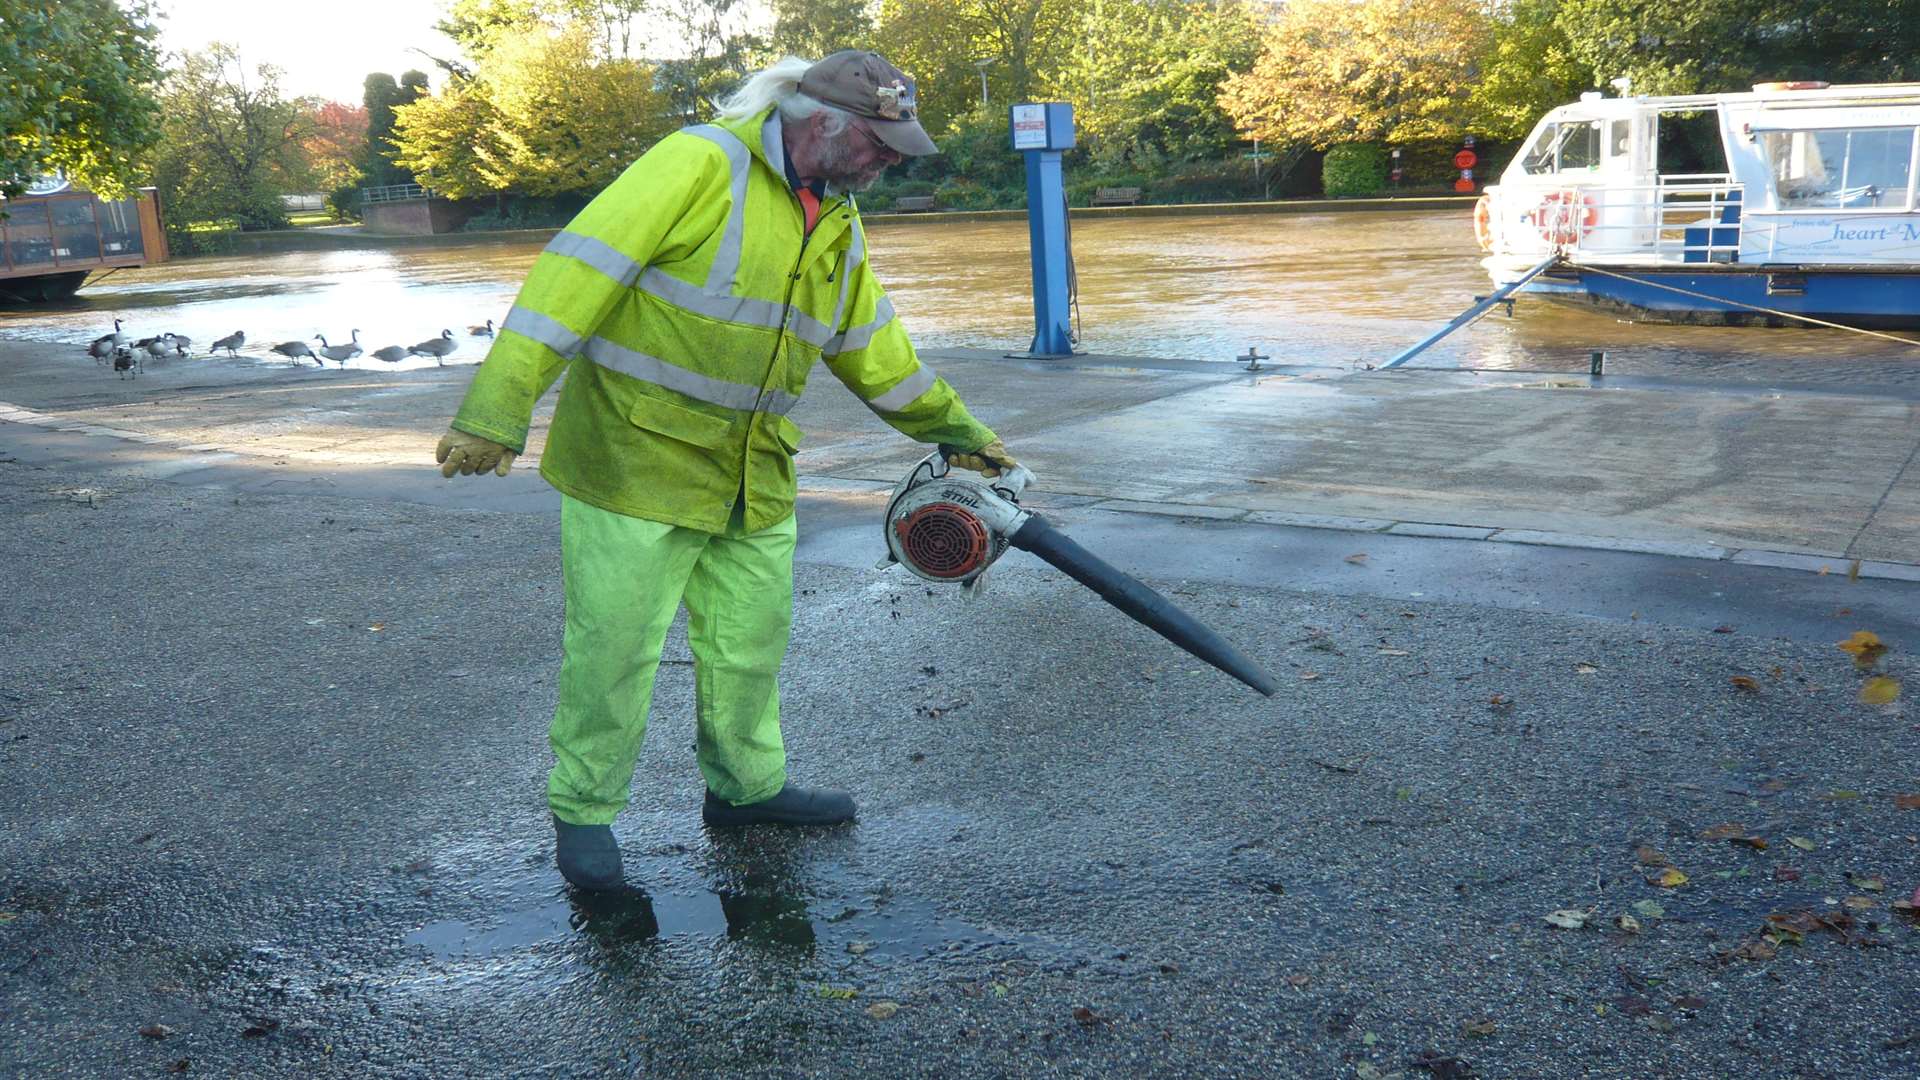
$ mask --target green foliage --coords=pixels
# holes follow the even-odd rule
[[[923,123],[938,132],[980,104],[981,69],[974,61],[984,61],[990,101],[1000,109],[1013,102],[1035,100],[1046,91],[1061,59],[1081,46],[1075,37],[1081,0],[882,0],[875,37],[883,54],[917,80]]]
[[[336,223],[361,220],[360,195],[362,185],[357,181],[335,188],[326,195],[326,211]]]
[[[427,93],[427,77],[419,71],[407,71],[399,84],[387,73],[370,73],[363,82],[363,105],[366,113],[367,135],[361,154],[355,163],[363,175],[365,186],[384,186],[417,182],[412,172],[397,164],[395,147],[392,142],[396,108],[412,103]]]
[[[985,187],[1024,187],[1024,160],[1011,147],[1008,116],[1003,109],[989,105],[975,107],[955,118],[945,133],[937,139],[947,171],[969,184]]]
[[[1650,0],[1562,0],[1555,23],[1567,36],[1572,54],[1604,80],[1622,76],[1630,78],[1633,92],[1654,94],[1740,91],[1759,81],[1813,79],[1839,82],[1920,80],[1920,0],[1834,0],[1814,6],[1791,0],[1697,0],[1683,5]]]
[[[542,198],[512,197],[502,199],[494,206],[467,219],[460,230],[470,232],[527,229],[562,228],[575,217],[586,204],[588,196],[583,193]]]
[[[142,179],[139,160],[160,136],[160,111],[154,89],[160,78],[152,13],[145,0],[129,0],[124,6],[112,0],[0,0],[0,194],[16,196],[33,177],[59,170],[76,183],[110,199],[124,198]]]
[[[1327,151],[1322,164],[1322,180],[1324,193],[1329,197],[1366,196],[1378,195],[1385,189],[1388,155],[1380,145],[1371,143],[1350,143],[1334,146]]]
[[[770,5],[774,23],[768,43],[770,55],[776,57],[791,55],[816,60],[841,49],[871,47],[874,35],[874,26],[867,0],[772,0]]]
[[[1575,100],[1579,93],[1598,85],[1591,66],[1580,59],[1557,19],[1563,0],[1514,0],[1498,11],[1493,25],[1491,44],[1481,78],[1471,87],[1471,101],[1475,115],[1473,130],[1484,138],[1515,139],[1524,137],[1545,110]]]
[[[203,52],[186,54],[179,68],[169,74],[163,93],[164,134],[154,154],[153,169],[171,229],[182,232],[196,222],[231,219],[242,230],[283,228],[288,222],[279,196],[308,189],[313,180],[304,145],[315,135],[313,102],[288,100],[280,95],[277,69],[262,64],[249,75],[233,47],[216,43]]]

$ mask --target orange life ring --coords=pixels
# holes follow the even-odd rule
[[[1531,215],[1543,238],[1556,245],[1575,244],[1590,231],[1598,220],[1596,199],[1575,190],[1549,192]]]
[[[1490,251],[1493,245],[1490,196],[1482,194],[1476,202],[1473,212],[1473,225],[1475,238],[1482,251]]]

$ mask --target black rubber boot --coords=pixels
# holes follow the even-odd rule
[[[758,802],[736,806],[719,799],[709,790],[706,794],[702,813],[703,819],[709,826],[728,827],[761,824],[792,825],[834,825],[854,820],[856,812],[852,798],[845,792],[797,787],[789,783],[776,795]]]
[[[624,883],[620,850],[608,825],[576,825],[565,822],[555,816],[553,820],[556,834],[556,860],[563,877],[575,887],[592,891],[606,891],[620,888]]]

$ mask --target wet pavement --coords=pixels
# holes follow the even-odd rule
[[[862,820],[835,831],[713,833],[699,824],[685,636],[670,636],[633,805],[616,825],[638,893],[595,902],[567,894],[555,873],[542,795],[561,617],[555,497],[533,473],[444,483],[423,461],[468,377],[459,367],[382,371],[194,358],[123,380],[47,340],[80,333],[56,318],[0,333],[0,761],[0,1076],[747,1076],[1912,1077],[1920,1072],[1920,930],[1893,906],[1920,886],[1913,697],[1871,706],[1840,640],[1864,628],[1889,643],[1882,668],[1915,686],[1920,623],[1920,424],[1913,390],[1788,355],[1770,363],[1747,337],[1716,355],[1762,375],[1371,372],[1350,360],[1248,373],[1223,363],[1098,358],[1049,366],[949,347],[927,355],[1041,475],[1031,501],[1093,552],[1149,581],[1281,676],[1282,693],[1265,700],[1172,649],[1048,567],[1010,556],[979,602],[874,567],[883,492],[917,454],[820,373],[805,400],[795,634],[782,689],[794,776],[854,791]],[[413,320],[464,328],[452,305]]]

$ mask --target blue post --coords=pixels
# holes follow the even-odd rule
[[[1034,357],[1065,357],[1074,355],[1068,282],[1067,215],[1064,194],[1061,153],[1075,144],[1071,103],[1052,102],[1011,106],[1010,116],[1013,147],[1025,156],[1036,333],[1027,355]]]

